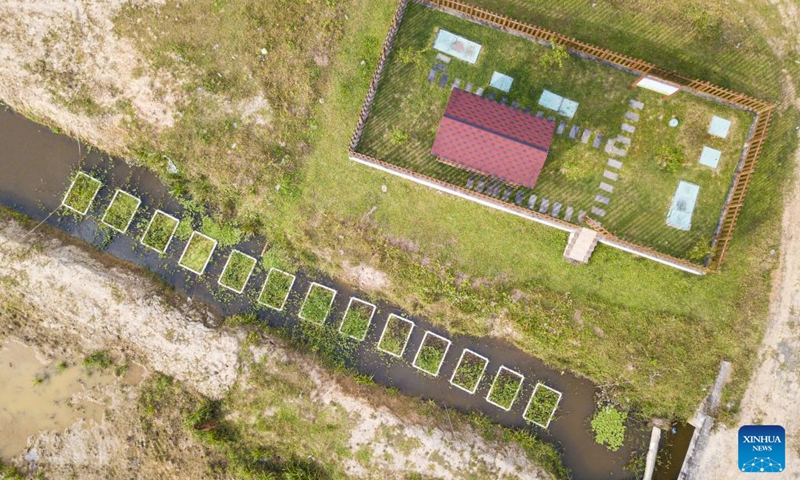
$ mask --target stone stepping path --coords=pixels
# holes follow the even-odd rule
[[[450,88],[455,89],[460,88],[461,80],[460,78],[456,78],[453,83],[452,87]]]
[[[562,207],[562,203],[557,202],[553,204],[553,208],[550,214],[554,217],[558,217]]]
[[[438,85],[438,86],[443,88],[447,84],[448,78],[449,78],[447,74],[443,74],[440,78]]]
[[[512,106],[515,110],[519,109],[520,104],[519,103],[518,101],[514,101],[512,105]]]
[[[548,198],[543,198],[540,206],[539,211],[541,213],[546,213],[548,210],[550,202]]]
[[[434,81],[437,74],[437,71],[433,69],[431,69],[428,76],[427,80],[430,84],[431,83]]]
[[[446,67],[446,65],[436,62],[438,63],[434,63],[434,67],[433,65],[434,70],[439,71],[445,71]]]
[[[467,181],[466,185],[468,189],[473,189],[474,185],[475,179],[472,175]]]
[[[615,181],[618,179],[618,174],[614,172],[612,172],[608,170],[604,170],[603,177],[610,180]]]
[[[629,137],[622,136],[623,135],[618,135],[614,140],[625,145],[630,148],[631,140]]]
[[[522,203],[524,198],[524,194],[522,191],[518,191],[515,198],[515,204],[519,206],[521,206]]]
[[[571,221],[573,213],[574,213],[574,209],[572,206],[568,206],[565,213],[564,219],[569,222],[570,221]]]
[[[627,119],[636,122],[638,122],[639,118],[639,114],[632,112],[628,111],[630,112],[626,112],[625,117]]]
[[[644,103],[634,99],[629,100],[629,104],[633,109],[640,110],[644,108]]]
[[[591,213],[600,217],[604,217],[606,215],[606,211],[603,209],[594,206],[592,207],[591,208]]]
[[[562,135],[566,127],[566,122],[562,121],[561,121],[556,130],[556,132],[558,135]]]
[[[622,126],[622,131],[626,133],[632,134],[635,132],[636,128],[636,127],[626,123],[623,123]]]
[[[531,109],[531,107],[530,106],[526,106],[523,110],[523,113],[530,113]]]
[[[553,122],[555,121],[555,117],[553,116],[548,116],[547,120],[552,123]]]
[[[607,165],[612,168],[619,169],[623,166],[622,162],[619,161],[614,159],[608,159]]]
[[[589,139],[591,138],[592,132],[591,130],[587,129],[585,130],[584,130],[580,140],[580,142],[584,144],[588,143]]]
[[[484,92],[484,88],[483,87],[479,87],[475,92],[476,95],[481,96],[482,96]]]
[[[582,225],[583,223],[583,219],[586,215],[587,212],[584,210],[580,210],[578,214],[578,222]]]
[[[503,194],[502,199],[504,201],[508,202],[510,198],[511,192],[512,191],[508,188],[506,188]]]
[[[543,118],[544,114],[544,112],[540,111],[538,111],[536,115],[537,118]]]
[[[601,182],[599,186],[599,189],[609,193],[613,193],[614,189],[615,188],[611,185],[607,183],[603,182]]]
[[[438,53],[436,57],[436,60],[438,60],[446,64],[449,64],[451,60],[452,59],[448,56],[441,53]]]
[[[596,149],[599,149],[601,145],[603,138],[603,136],[599,134],[597,134],[592,144],[592,147]]]
[[[486,180],[482,179],[478,182],[478,185],[476,189],[479,193],[483,193],[485,186],[485,181]]]
[[[537,201],[537,196],[535,195],[531,195],[528,202],[528,208],[532,210],[534,210],[536,201]]]
[[[468,82],[464,90],[467,92],[471,92],[473,87],[473,84]]]
[[[607,205],[610,203],[610,198],[606,196],[601,194],[597,194],[595,197],[595,201],[602,204]]]
[[[577,136],[580,131],[580,127],[574,124],[570,131],[569,136],[570,139],[576,139]]]

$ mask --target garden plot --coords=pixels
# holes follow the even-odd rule
[[[78,172],[72,182],[62,201],[62,205],[70,210],[81,215],[85,215],[88,211],[102,185],[101,181],[83,172]]]
[[[207,265],[209,262],[217,245],[217,241],[212,238],[194,230],[177,264],[198,275],[203,275]]]
[[[412,364],[416,368],[435,377],[438,376],[440,370],[449,349],[451,345],[451,341],[430,331],[426,331],[422,341]]]
[[[510,410],[514,403],[521,388],[524,376],[502,365],[495,377],[490,390],[486,398],[488,402],[506,411]]]
[[[537,383],[529,401],[523,416],[525,420],[547,430],[551,421],[561,399],[562,393],[541,383]]]
[[[230,254],[221,275],[218,280],[218,284],[236,293],[241,294],[250,278],[257,262],[255,258],[240,251],[234,249]]]
[[[451,376],[450,383],[460,389],[470,394],[474,394],[483,376],[489,361],[488,359],[468,349],[464,349],[459,360],[456,368]]]
[[[272,267],[269,271],[257,301],[261,304],[275,310],[282,311],[285,305],[286,301],[295,281],[295,276],[284,271]]]
[[[299,313],[299,318],[321,325],[324,323],[331,309],[337,291],[329,287],[313,282],[312,282]]]
[[[355,297],[351,297],[339,329],[341,333],[359,341],[363,341],[368,331],[373,316],[376,310],[376,306]]]
[[[160,210],[156,210],[149,223],[140,241],[143,245],[162,254],[165,253],[168,247],[180,222],[178,219]]]
[[[129,227],[141,203],[141,199],[120,189],[117,189],[106,211],[101,220],[102,223],[120,233],[125,233]]]
[[[390,314],[382,333],[377,346],[378,350],[401,359],[412,332],[415,326],[414,322],[398,316],[394,314]]]

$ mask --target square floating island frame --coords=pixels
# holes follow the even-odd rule
[[[240,295],[244,290],[252,274],[257,263],[257,259],[238,250],[235,249],[231,251],[221,274],[217,281],[219,285]],[[238,268],[238,261],[234,260],[235,256],[242,259],[241,261],[249,263],[249,267],[245,266],[247,272],[240,286],[228,284],[224,281],[229,268],[233,269]]]
[[[548,428],[562,397],[562,393],[538,381],[535,387],[523,414],[523,418],[527,421],[544,429]],[[537,398],[537,394],[540,397],[550,397],[549,401],[546,399],[540,401],[543,403],[533,403]],[[537,420],[542,420],[542,418],[532,418],[540,414],[548,419],[542,423]]]
[[[141,244],[161,254],[165,253],[179,225],[180,221],[175,217],[157,209],[154,213],[149,222],[147,227],[140,240]],[[172,223],[172,227],[168,227],[159,232],[165,234],[168,232],[163,248],[159,249],[157,246],[147,243],[146,240],[151,234],[151,229],[157,228],[161,228],[161,219],[155,228],[154,225],[158,218],[163,218],[167,221]]]
[[[332,305],[337,293],[335,289],[323,285],[316,282],[312,282],[306,294],[298,315],[302,319],[320,325],[324,324],[330,312]],[[327,301],[320,295],[331,295]],[[310,312],[306,309],[313,309]],[[322,318],[312,318],[320,316]]]
[[[117,189],[101,220],[102,223],[112,229],[120,233],[125,234],[133,220],[142,202],[140,198],[133,195],[121,189]],[[125,206],[119,207],[120,203],[116,202],[130,201],[128,200],[132,199],[136,202],[135,205],[127,216],[127,220],[125,220],[124,211],[121,217],[125,223],[124,227],[120,228],[120,226],[112,224],[109,218],[110,211],[111,213],[117,204],[117,208],[126,208]]]
[[[82,216],[86,215],[103,184],[101,181],[80,170],[74,177],[70,186],[63,198],[60,205]],[[75,205],[70,204],[71,196],[76,195],[79,200],[83,200],[84,205],[81,204]],[[88,195],[90,191],[92,193],[86,199],[83,195]],[[76,200],[72,199],[73,203]]]
[[[363,341],[365,338],[371,324],[372,319],[377,308],[375,305],[355,297],[351,297],[339,328],[339,332],[358,341]],[[359,333],[358,330],[352,330],[346,327],[345,324],[356,322],[363,322],[363,318],[356,309],[365,308],[369,308],[370,312],[367,317],[360,336],[355,334]],[[356,327],[359,325],[356,323]]]
[[[426,331],[422,341],[418,349],[412,364],[415,368],[427,374],[437,377],[440,371],[452,343],[450,340],[430,331]],[[424,364],[430,361],[435,363],[435,369],[432,371],[427,369]],[[443,350],[436,351],[435,343],[445,344]]]
[[[456,367],[450,379],[450,384],[472,395],[476,392],[482,378],[489,363],[487,358],[469,349],[464,349],[460,357]],[[470,385],[458,383],[456,377],[467,376],[467,379],[474,378],[474,384]],[[464,362],[472,362],[469,357],[475,357],[475,362],[483,365],[471,371],[472,365]]]
[[[490,389],[486,397],[487,402],[505,411],[509,411],[515,403],[521,389],[524,379],[523,375],[502,365],[495,376]],[[503,400],[495,397],[495,400],[491,400],[495,395],[511,396],[510,401],[505,405],[498,402]],[[510,393],[510,389],[514,381],[516,385],[512,396]],[[508,377],[517,377],[515,379]]]
[[[382,352],[397,358],[402,358],[412,332],[416,325],[413,321],[407,319],[394,314],[390,314],[385,325],[380,338],[377,344],[377,349]],[[393,320],[398,325],[404,324],[406,325],[399,328],[408,328],[404,335],[402,333],[395,338],[386,339],[386,335],[391,325],[393,325]],[[402,343],[402,347],[398,349],[394,349],[388,344],[385,349],[383,345],[385,339],[392,342],[396,340]],[[390,332],[390,335],[394,336],[395,332]],[[400,336],[405,336],[403,340],[400,340]]]
[[[193,232],[189,239],[179,260],[178,264],[182,267],[198,275],[203,275],[204,272],[218,244],[217,240],[210,237],[197,231],[193,231]],[[198,243],[201,242],[211,242],[211,247],[205,255],[202,267],[198,269],[192,267],[196,265],[188,265],[183,261],[187,260],[191,261],[194,260],[193,256],[195,249],[205,248]],[[192,256],[193,257],[187,259],[187,255]],[[199,237],[199,241],[195,239]]]
[[[258,298],[257,301],[258,303],[274,310],[281,311],[284,309],[286,302],[296,280],[296,276],[279,269],[274,268],[270,268]],[[280,295],[280,289],[274,292],[266,290],[271,281],[274,285],[278,282],[283,282],[283,284],[278,284],[277,288],[285,290],[280,301],[280,305],[275,305],[264,299],[265,293],[274,293]],[[282,280],[275,280],[279,278]]]

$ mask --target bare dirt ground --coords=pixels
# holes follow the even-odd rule
[[[791,192],[787,195],[783,217],[780,251],[781,265],[774,275],[768,324],[759,354],[761,362],[754,374],[739,408],[738,425],[755,424],[778,424],[784,426],[787,435],[786,470],[778,474],[770,474],[771,478],[800,478],[800,403],[797,398],[800,387],[800,224],[797,220],[800,216],[800,175],[796,174]],[[737,426],[720,426],[712,433],[702,457],[700,472],[697,478],[721,480],[747,478],[749,474],[739,472],[737,467],[738,443]],[[777,55],[784,57],[793,49],[800,49],[800,19],[796,2],[781,0],[768,0],[769,4],[778,10],[785,32],[784,36],[775,31],[768,41]],[[792,104],[800,108],[800,100],[796,95],[795,80],[787,72],[784,88],[783,109]],[[796,164],[800,167],[800,147],[796,157]]]
[[[493,478],[546,478],[517,445],[486,441],[468,427],[438,428],[436,422],[410,411],[396,412],[390,407],[404,402],[371,397],[370,402],[342,386],[334,375],[321,368],[304,355],[287,349],[275,338],[258,347],[245,347],[256,354],[243,356],[244,336],[235,332],[206,328],[202,322],[206,313],[188,304],[176,304],[177,299],[161,296],[159,284],[127,271],[101,262],[102,258],[56,239],[34,235],[21,242],[26,233],[15,221],[0,221],[0,341],[11,335],[43,352],[48,357],[76,356],[106,348],[116,356],[140,363],[149,374],[156,370],[178,379],[193,390],[209,397],[223,397],[234,385],[237,390],[253,390],[248,373],[253,362],[259,362],[263,373],[281,375],[288,358],[300,377],[311,381],[305,412],[326,405],[325,413],[343,411],[347,446],[353,451],[366,450],[365,459],[341,459],[342,467],[353,476],[363,478],[401,478],[412,472],[444,478],[474,478],[475,474]],[[107,398],[104,420],[98,424],[80,419],[63,431],[45,431],[28,439],[27,448],[13,458],[15,464],[35,469],[55,478],[207,478],[205,449],[181,428],[175,430],[171,441],[155,446],[143,431],[136,406],[139,390],[121,383],[103,386]],[[297,402],[296,396],[279,401]],[[265,393],[255,390],[256,398]]]

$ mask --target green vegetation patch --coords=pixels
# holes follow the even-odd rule
[[[488,88],[484,95],[493,94],[534,110],[546,110],[545,115],[592,132],[592,141],[598,133],[604,137],[599,150],[568,137],[569,130],[555,136],[545,164],[534,188],[515,188],[510,203],[519,191],[526,200],[530,194],[580,210],[591,211],[609,157],[603,150],[607,139],[616,137],[633,98],[645,102],[640,122],[627,121],[636,126],[624,163],[621,181],[615,183],[611,202],[602,218],[604,227],[621,238],[699,263],[704,256],[693,252],[698,245],[710,245],[753,115],[683,92],[669,98],[641,89],[628,88],[635,77],[625,72],[542,45],[411,2],[390,55],[358,151],[460,187],[475,174],[440,162],[430,151],[452,90],[426,80],[439,52],[431,47],[440,27],[482,44],[481,54],[474,65],[455,59],[445,67],[450,82],[459,77],[463,85],[487,86],[495,70],[515,79],[508,93]],[[701,189],[690,232],[668,227],[664,221],[679,179],[699,184]],[[581,103],[572,120],[537,105],[544,89]],[[708,135],[707,130],[713,114],[733,120],[730,136],[723,140]],[[697,161],[705,144],[724,152],[718,169],[703,168]],[[682,161],[669,161],[669,168],[664,168],[658,154],[666,145],[680,149]],[[677,128],[668,127],[668,121],[675,116],[681,122]]]
[[[390,314],[385,325],[382,335],[378,343],[378,349],[393,356],[398,357],[402,356],[411,333],[415,325],[412,321],[405,319],[394,314]]]
[[[161,253],[165,252],[180,222],[174,217],[157,209],[141,239],[142,244]]]
[[[85,215],[88,211],[94,199],[103,183],[83,172],[78,172],[74,178],[72,183],[61,204],[81,215]]]
[[[450,383],[459,388],[473,395],[476,390],[488,364],[488,359],[466,348],[462,353],[458,364],[451,378]]]
[[[279,311],[283,310],[287,299],[295,280],[296,276],[272,267],[269,271],[261,292],[258,299],[258,302],[268,307]]]
[[[376,309],[375,305],[363,301],[352,296],[344,316],[340,328],[341,333],[360,341],[363,341],[368,331],[371,321]]]
[[[438,376],[442,364],[451,344],[449,340],[444,338],[429,331],[427,331],[424,336],[421,344],[413,362],[413,366],[424,372],[434,376]]]
[[[252,273],[257,262],[256,259],[238,250],[233,250],[228,259],[225,267],[218,281],[220,285],[229,289],[237,293],[242,293]]]
[[[616,451],[623,445],[626,428],[627,413],[620,410],[611,405],[605,405],[596,413],[591,422],[591,427],[597,443],[605,446],[612,451]]]
[[[110,355],[108,351],[100,350],[92,353],[85,358],[83,362],[84,366],[90,369],[104,370],[108,368],[113,365],[113,362]]]
[[[101,221],[111,228],[121,233],[125,233],[133,219],[141,203],[140,199],[118,188]]]
[[[208,263],[217,245],[217,241],[199,232],[195,231],[190,238],[178,263],[185,268],[199,275],[203,274]]]
[[[336,294],[335,290],[317,283],[313,282],[309,288],[304,302],[299,313],[300,318],[306,320],[319,324],[323,324],[329,313]]]
[[[492,404],[507,411],[510,410],[516,399],[524,379],[522,375],[509,369],[505,366],[501,366],[494,380],[491,388],[486,398]]]
[[[561,393],[541,383],[537,383],[524,413],[525,420],[546,429],[549,425],[561,399]]]

